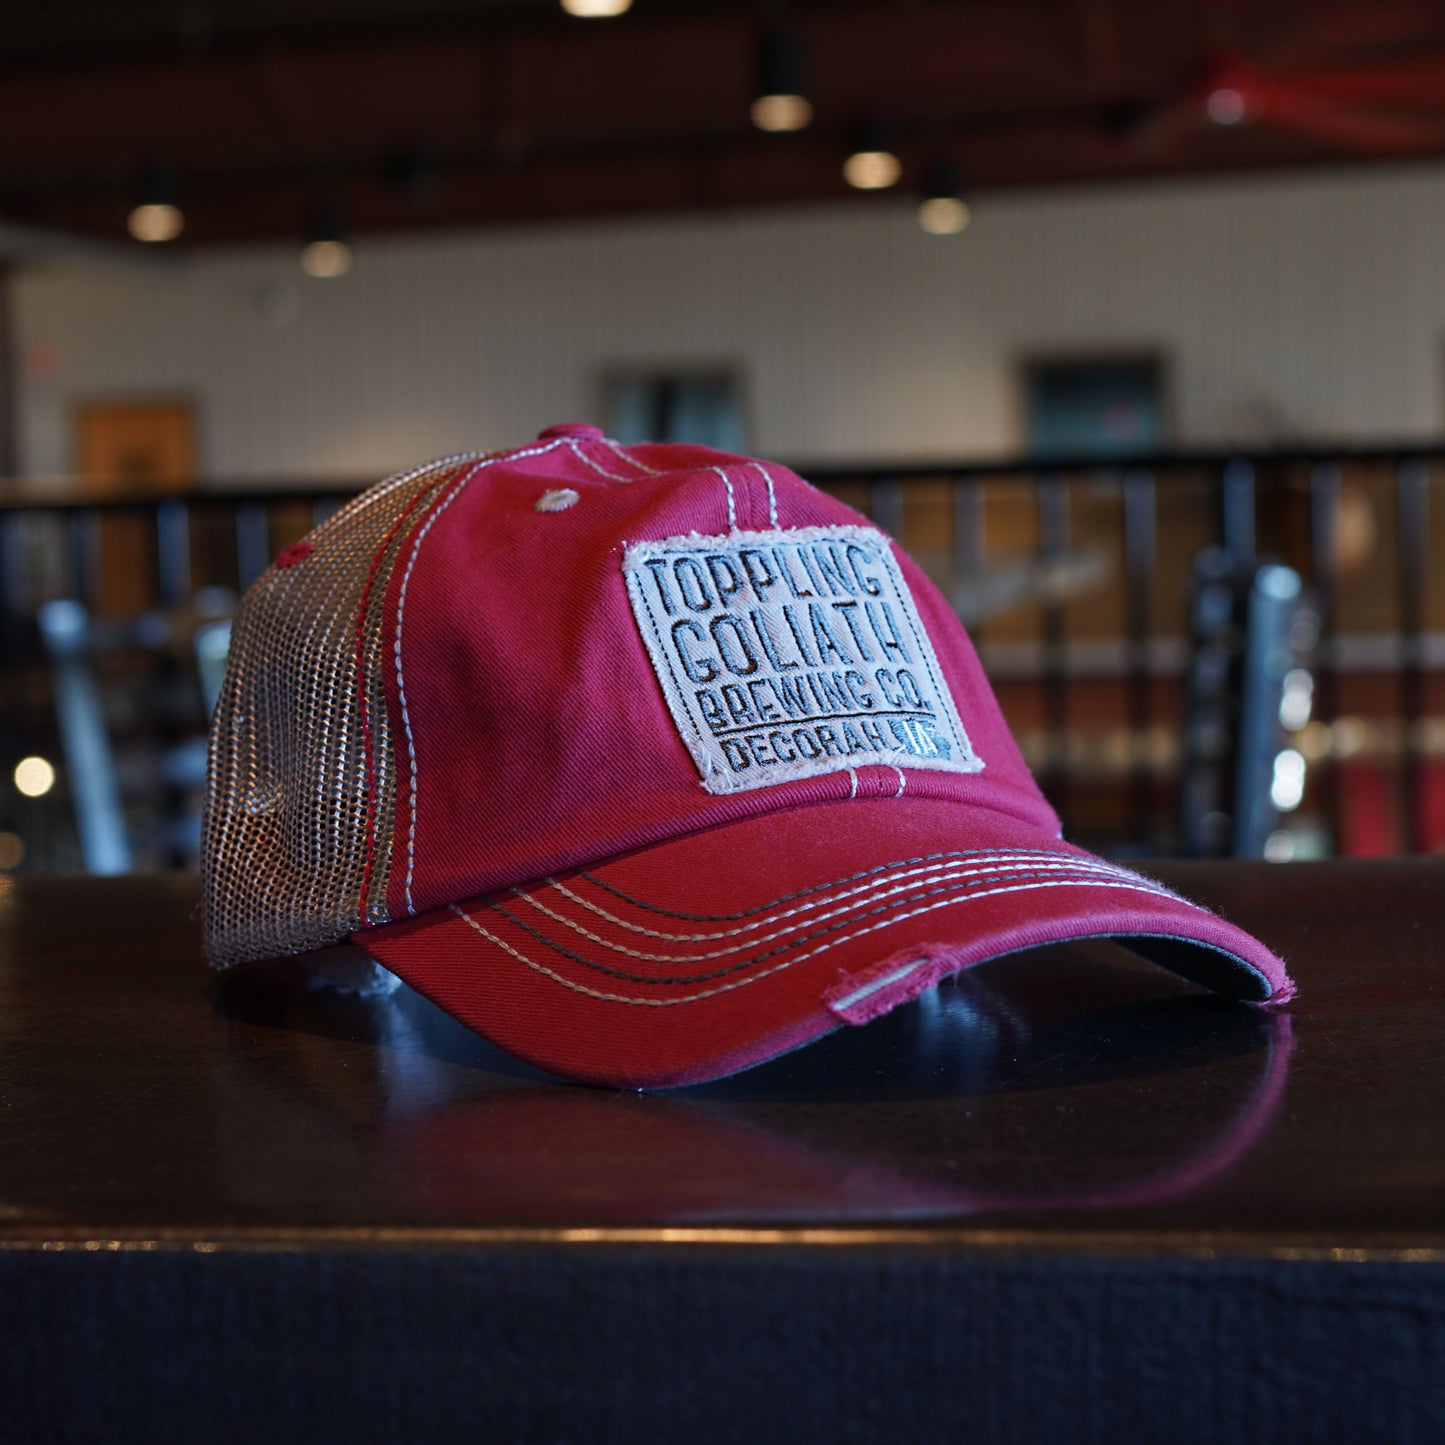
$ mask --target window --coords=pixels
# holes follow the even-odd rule
[[[604,379],[604,405],[607,433],[625,444],[646,441],[688,441],[734,452],[745,451],[746,440],[741,401],[741,388],[735,375],[725,371],[669,372],[615,372]]]
[[[1123,456],[1160,449],[1167,441],[1162,362],[1155,356],[1137,356],[1028,362],[1024,368],[1026,451],[1039,457],[1103,457]]]

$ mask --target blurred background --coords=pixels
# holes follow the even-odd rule
[[[364,0],[11,0],[0,27],[0,870],[192,867],[206,716],[222,672],[235,598],[281,548],[386,473],[447,452],[517,446],[558,420],[593,420],[622,440],[686,438],[781,459],[869,514],[922,560],[973,632],[1015,732],[1074,838],[1119,857],[1231,854],[1275,859],[1433,851],[1445,844],[1445,497],[1445,6],[1413,0],[1181,0]]]

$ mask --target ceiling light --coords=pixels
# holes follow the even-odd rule
[[[303,248],[301,259],[302,268],[310,276],[324,279],[335,278],[345,274],[350,268],[352,256],[350,246],[344,241],[331,239],[309,241]]]
[[[966,228],[971,218],[971,210],[963,195],[962,183],[956,167],[947,160],[938,159],[929,166],[922,200],[917,211],[918,224],[926,232],[937,235],[957,234]]]
[[[144,203],[134,207],[127,217],[127,227],[131,236],[138,241],[149,243],[162,243],[175,239],[183,229],[184,217],[178,207],[168,203]]]
[[[897,156],[886,150],[855,152],[847,158],[843,166],[844,177],[851,186],[860,189],[885,189],[897,183],[903,169]]]
[[[755,126],[768,132],[786,132],[802,130],[810,123],[813,113],[811,103],[801,95],[784,93],[760,96],[754,100],[750,110],[750,116]]]
[[[920,204],[917,214],[918,222],[922,229],[931,234],[942,235],[957,234],[966,228],[971,219],[971,211],[967,202],[957,197],[941,197],[928,197]]]
[[[175,201],[174,183],[168,174],[153,170],[145,176],[137,190],[136,200],[127,217],[127,230],[135,240],[147,243],[164,243],[174,239],[183,231],[184,215]]]
[[[633,0],[561,0],[562,8],[570,15],[586,18],[599,18],[616,16],[625,13],[630,7]]]
[[[789,31],[768,31],[758,40],[756,80],[750,114],[753,122],[760,129],[771,132],[788,132],[804,129],[812,119],[813,107],[805,95],[803,51],[797,36]]]
[[[889,138],[884,128],[875,123],[859,128],[854,137],[853,148],[844,163],[843,174],[849,185],[859,189],[884,189],[896,184],[902,173],[902,165],[889,143]]]
[[[351,265],[352,251],[345,237],[339,206],[326,204],[313,209],[307,229],[306,241],[301,254],[302,269],[312,277],[327,279],[339,277],[347,272]]]

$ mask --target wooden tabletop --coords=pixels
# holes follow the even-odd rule
[[[1190,1240],[1228,1249],[1445,1247],[1445,864],[1417,861],[1313,865],[1159,864],[1158,875],[1257,932],[1290,960],[1301,994],[1286,1011],[1263,1011],[1200,994],[1109,945],[1043,950],[980,966],[911,1007],[724,1082],[658,1094],[620,1094],[550,1081],[503,1055],[406,989],[367,997],[299,965],[214,977],[201,961],[192,877],[19,878],[0,885],[0,1162],[6,1183],[0,1237],[30,1240],[194,1238],[408,1230],[445,1234],[588,1227],[633,1238],[652,1229],[838,1229],[984,1241],[1175,1248]]]
[[[1108,944],[1046,949],[985,964],[888,1017],[720,1083],[657,1094],[622,1094],[550,1081],[504,1056],[408,991],[337,985],[299,963],[212,976],[200,958],[194,877],[20,878],[0,882],[0,1262],[24,1288],[0,1305],[0,1325],[27,1332],[40,1314],[73,1346],[74,1315],[57,1314],[54,1271],[131,1255],[127,1310],[182,1352],[184,1329],[163,1297],[135,1306],[166,1257],[230,1256],[245,1280],[287,1258],[450,1255],[610,1260],[625,1295],[660,1261],[780,1258],[803,1270],[883,1256],[965,1274],[1026,1267],[1048,1314],[1082,1265],[1181,1281],[1189,1270],[1271,1266],[1353,1264],[1376,1309],[1382,1279],[1430,1279],[1409,1303],[1441,1356],[1445,1195],[1445,863],[1424,860],[1285,865],[1167,863],[1150,871],[1257,933],[1289,960],[1301,993],[1285,1011],[1263,1011],[1198,993]],[[72,1417],[35,1414],[36,1436],[89,1438]],[[757,1274],[757,1300],[773,1300],[777,1274]],[[289,1310],[314,1328],[292,1284]],[[1214,1438],[1230,1434],[1215,1400]],[[562,1295],[577,1282],[559,1265]],[[1375,1330],[1398,1356],[1401,1339]]]

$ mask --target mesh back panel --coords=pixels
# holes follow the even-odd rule
[[[365,492],[310,533],[313,551],[296,566],[270,568],[245,595],[235,619],[226,678],[212,723],[202,851],[207,955],[214,966],[310,950],[337,942],[364,924],[385,923],[396,783],[384,688],[384,598],[402,541],[481,454],[466,454],[415,468]]]

